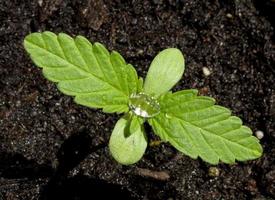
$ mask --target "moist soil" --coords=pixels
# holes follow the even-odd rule
[[[228,0],[213,0],[209,1],[193,0],[155,0],[149,1],[134,0],[130,1],[76,0],[0,0],[0,199],[6,200],[87,199],[119,199],[155,200],[206,199],[275,199],[275,84],[274,8],[274,1]],[[120,116],[113,114],[107,114],[75,104],[72,98],[59,93],[55,85],[44,78],[39,68],[35,67],[22,47],[23,38],[29,33],[46,30],[57,33],[64,32],[73,36],[82,35],[93,41],[101,42],[110,50],[116,50],[122,54],[124,58],[136,68],[140,76],[145,77],[150,62],[160,50],[170,47],[177,47],[185,54],[186,64],[185,74],[173,91],[191,88],[199,88],[200,94],[214,97],[219,104],[232,109],[233,114],[242,118],[245,125],[251,127],[254,133],[260,130],[265,136],[260,140],[264,150],[263,156],[256,160],[245,162],[238,162],[232,165],[220,164],[214,168],[200,159],[194,160],[176,151],[171,145],[164,143],[148,147],[145,155],[137,164],[130,166],[122,166],[113,160],[108,149],[108,141],[113,128]],[[148,139],[153,141],[158,139],[147,125]],[[208,77],[203,74],[202,67],[207,67],[211,73]]]

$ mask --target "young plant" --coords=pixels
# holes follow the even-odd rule
[[[197,96],[198,91],[194,89],[183,90],[174,93],[169,90],[181,79],[184,71],[184,58],[180,50],[173,48],[163,50],[155,57],[151,64],[144,83],[142,78],[138,78],[137,73],[131,64],[127,64],[120,54],[115,51],[109,52],[102,44],[98,43],[91,44],[85,37],[78,36],[74,39],[64,33],[56,34],[47,31],[42,33],[33,33],[27,36],[24,41],[24,46],[37,66],[43,68],[43,74],[49,80],[57,83],[58,89],[65,94],[73,96],[76,103],[93,108],[100,108],[106,113],[125,113],[123,117],[117,122],[111,135],[109,143],[110,151],[115,160],[122,164],[127,165],[135,163],[141,159],[147,147],[147,140],[143,125],[146,121],[152,126],[154,133],[160,137],[163,141],[168,142],[181,152],[195,159],[199,157],[210,164],[216,164],[220,161],[227,163],[233,163],[237,160],[244,161],[260,157],[262,153],[262,148],[257,138],[253,136],[251,129],[243,125],[240,118],[232,116],[229,109],[216,105],[213,98],[202,96]]]

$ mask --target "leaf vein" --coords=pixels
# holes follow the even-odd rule
[[[241,148],[248,149],[249,151],[253,151],[247,147],[243,145],[238,143],[239,142],[234,142],[228,139],[229,138],[220,137],[223,135],[218,135],[213,132],[210,131],[203,128],[201,128],[195,125],[190,122],[189,122],[177,117],[177,116],[174,117],[179,118],[177,119],[181,120],[186,123],[192,125],[190,126],[194,126],[196,128],[202,129],[203,131],[208,133],[222,140],[224,140],[230,143],[232,143],[241,147]],[[206,133],[201,132],[204,134]],[[238,127],[241,128],[241,127],[242,126]]]
[[[66,58],[66,60],[58,55],[55,54],[47,49],[45,49],[36,44],[29,41],[26,42],[28,42],[34,46],[35,46],[41,49],[42,50],[47,52],[56,57],[58,57],[58,58],[63,60],[69,64],[73,67],[84,72],[85,73],[86,73],[90,76],[92,76],[99,80],[100,81],[106,84],[107,84],[112,87],[116,90],[118,91],[125,96],[128,97],[128,95],[127,95],[122,91],[113,85],[106,81],[105,81],[99,77],[93,74],[92,74],[89,72],[76,66],[72,63]],[[64,52],[63,48],[61,46],[62,51]]]
[[[111,85],[115,88],[120,91],[126,96],[128,96],[128,94],[127,94],[123,91],[119,89],[115,86],[113,84],[109,83]],[[105,73],[102,69],[103,68],[99,67],[103,75],[105,80],[107,80]],[[100,63],[98,59],[97,55],[94,55],[96,59],[96,61],[98,65],[99,66],[101,65],[98,63]],[[109,58],[108,58],[109,60],[111,59]],[[110,61],[111,65],[112,65],[112,64]]]
[[[201,129],[200,129],[199,133],[200,133],[202,137],[205,142],[210,148],[208,149],[210,149],[215,153],[219,160],[219,155],[215,149],[212,145],[212,144],[207,141],[206,137],[203,133]]]

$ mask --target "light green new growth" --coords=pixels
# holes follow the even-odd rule
[[[147,145],[147,141],[144,129],[142,123],[144,122],[139,121],[136,116],[132,116],[132,120],[130,116],[126,114],[124,117],[123,117],[117,122],[113,131],[110,138],[109,145],[110,151],[115,160],[116,160],[121,163],[126,165],[133,164],[140,160],[145,152]],[[137,124],[133,125],[133,122]]]
[[[64,33],[56,34],[49,32],[33,33],[27,36],[24,41],[24,46],[36,65],[43,68],[43,73],[46,78],[57,83],[60,91],[68,95],[73,96],[76,103],[93,108],[100,108],[107,113],[126,113],[117,123],[110,138],[109,146],[112,155],[119,163],[127,165],[135,163],[142,158],[147,146],[147,140],[143,125],[145,121],[149,122],[155,133],[163,140],[168,142],[181,152],[193,158],[199,157],[208,163],[216,164],[220,161],[227,163],[233,163],[237,160],[242,161],[254,159],[260,157],[262,153],[262,148],[257,138],[252,135],[251,129],[243,125],[241,119],[231,115],[231,111],[226,108],[216,105],[213,98],[197,95],[197,90],[185,90],[173,93],[169,91],[181,78],[184,71],[184,58],[179,49],[171,48],[162,51],[153,59],[143,86],[143,79],[139,78],[132,65],[126,63],[120,54],[114,51],[110,53],[101,43],[92,44],[82,36],[78,36],[74,39]]]
[[[160,101],[160,105],[162,109],[161,113],[154,118],[148,120],[154,131],[162,139],[169,142],[180,151],[193,158],[201,157],[205,161],[212,164],[218,164],[219,160],[225,163],[233,163],[237,160],[242,161],[258,158],[262,154],[262,149],[257,138],[253,136],[251,130],[247,127],[242,125],[242,122],[239,117],[231,116],[231,111],[226,108],[216,105],[214,105],[215,101],[213,98],[202,96],[197,96],[197,90],[183,90],[172,94],[170,93],[166,94]]]
[[[103,108],[103,111],[110,113],[115,112],[120,113],[128,111],[128,103],[130,94],[137,92],[138,83],[138,79],[136,71],[131,65],[126,63],[119,53],[115,52],[109,53],[103,45],[99,43],[94,43],[93,45],[85,38],[81,36],[78,36],[74,39],[65,34],[61,33],[58,36],[50,32],[45,32],[41,33],[33,33],[27,36],[24,41],[25,50],[27,50],[35,64],[43,69],[43,73],[46,78],[54,82],[58,82],[58,89],[65,94],[73,96],[76,103],[93,108]]]

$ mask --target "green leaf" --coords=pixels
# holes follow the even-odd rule
[[[51,32],[44,32],[42,33],[33,33],[27,36],[24,41],[24,46],[34,62],[37,66],[43,68],[43,73],[46,78],[54,82],[58,82],[58,87],[60,91],[68,95],[75,96],[74,100],[79,104],[93,108],[103,108],[103,112],[115,112],[120,113],[128,111],[128,101],[129,95],[136,92],[138,87],[138,78],[135,69],[124,61],[120,54],[114,51],[110,53],[106,49],[102,44],[98,43],[91,44],[87,39],[81,36],[78,36],[74,39],[63,33],[57,35]]]
[[[171,89],[181,78],[183,74],[184,70],[184,58],[180,50],[179,50],[175,48],[169,48],[160,52],[154,59],[151,64],[145,80],[144,87],[144,92],[150,95],[154,95],[157,97],[165,93]]]
[[[143,119],[138,117],[137,115],[133,114],[132,113],[132,117],[130,121],[129,128],[129,133],[132,134],[130,133],[134,133],[138,131],[139,131],[141,123],[142,125],[144,121],[143,120]]]
[[[162,107],[161,113],[154,118],[149,120],[150,125],[153,127],[154,132],[164,140],[169,142],[180,151],[193,158],[201,157],[205,161],[212,164],[217,164],[220,160],[225,163],[233,163],[237,160],[242,161],[253,159],[260,157],[262,153],[262,148],[257,138],[253,136],[251,130],[247,127],[242,125],[242,121],[238,117],[232,116],[230,110],[214,104],[215,100],[209,97],[197,96],[197,90],[185,90],[178,92],[165,95],[160,101],[161,109]]]
[[[144,130],[143,125],[141,121],[134,117],[135,121],[136,122],[132,123],[128,120],[132,120],[131,119],[129,115],[125,115],[124,117],[119,120],[116,124],[114,129],[111,135],[109,143],[109,148],[112,155],[116,161],[124,165],[128,165],[133,164],[140,160],[142,157],[146,149],[147,145],[147,141]],[[133,125],[129,127],[128,128],[130,122],[132,124]],[[135,132],[128,133],[128,131],[133,131]]]
[[[143,78],[141,77],[139,77],[138,83],[138,87],[137,92],[139,93],[143,91]]]
[[[127,117],[127,122],[124,132],[126,138],[132,134],[133,133],[139,130],[140,128],[140,124],[143,124],[144,123],[144,119],[141,118],[134,114],[132,113],[134,112],[129,112],[126,117]]]

